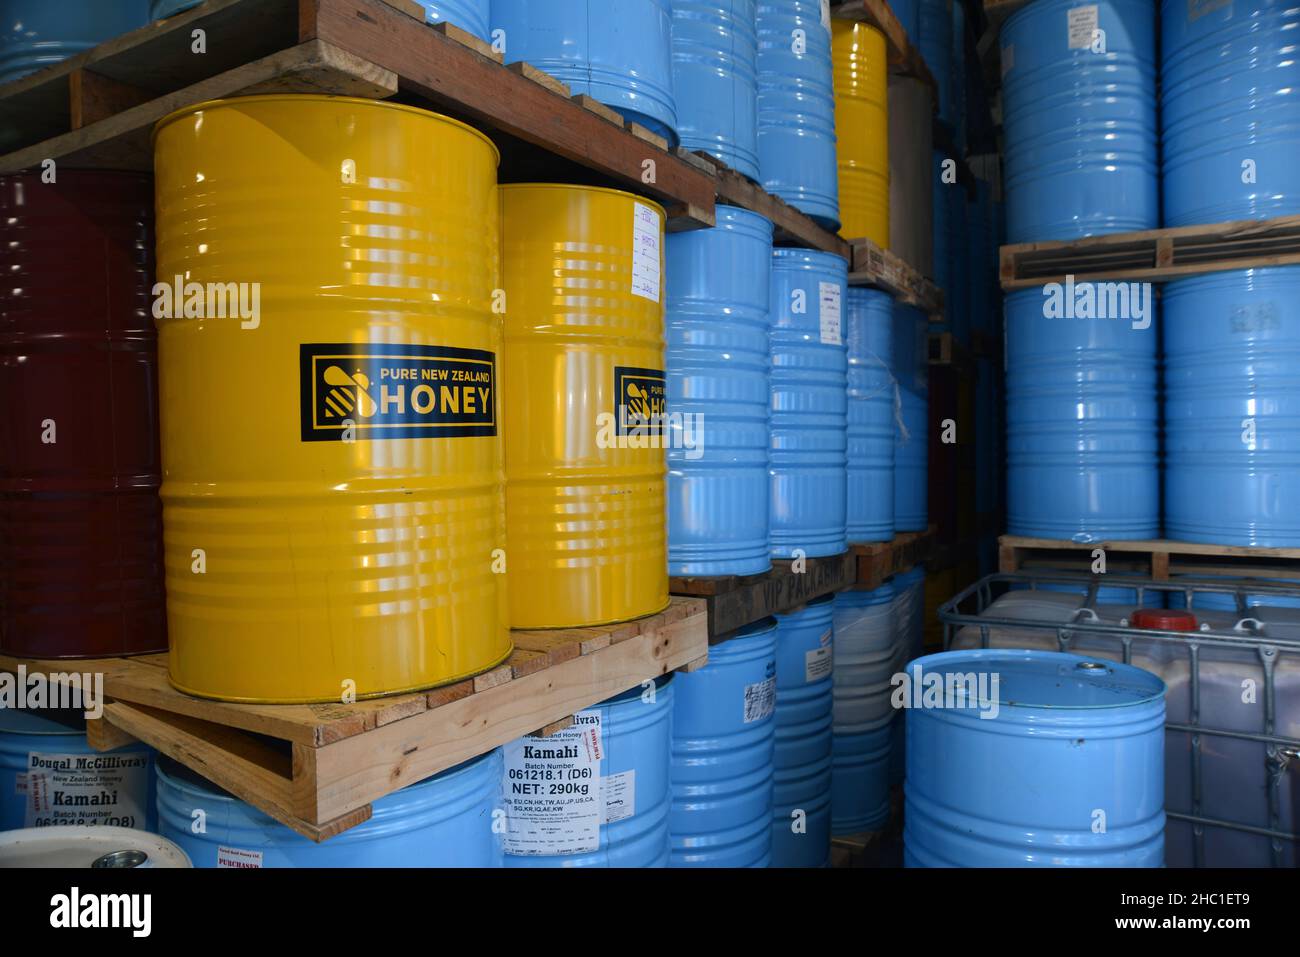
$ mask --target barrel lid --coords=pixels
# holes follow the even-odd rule
[[[1167,687],[1161,678],[1140,668],[1113,661],[1056,652],[1009,649],[973,649],[924,656],[906,667],[914,685],[918,675],[942,674],[947,687],[947,676],[976,675],[978,689],[991,700],[996,695],[1000,707],[1075,710],[1131,707],[1163,698]],[[998,680],[996,690],[991,681],[996,674]]]
[[[151,136],[151,147],[162,128],[190,114],[222,108],[237,108],[254,103],[280,100],[300,104],[308,102],[346,104],[392,110],[399,110],[440,121],[470,133],[488,145],[493,152],[497,166],[500,161],[500,152],[496,145],[486,134],[463,122],[442,114],[412,106],[367,98],[303,93],[269,93],[208,100],[182,107],[163,117],[155,124]]]
[[[847,266],[847,260],[838,254],[820,250],[815,250],[798,247],[775,247],[772,254],[777,261],[785,260],[810,264],[826,263],[831,269],[838,269],[841,263]]]
[[[135,829],[106,826],[50,827],[21,829],[0,833],[0,867],[91,868],[188,868],[192,865],[186,853],[176,844],[158,835]]]
[[[630,199],[648,206],[657,211],[661,219],[666,221],[667,215],[663,206],[654,200],[628,191],[617,188],[565,183],[531,182],[499,184],[498,189],[504,191],[519,189],[537,190],[542,189],[559,190],[584,193],[602,193]]]
[[[85,722],[83,713],[75,710],[42,710],[6,708],[0,708],[0,733],[40,735],[63,735],[76,736],[85,734]]]
[[[1197,631],[1197,618],[1189,612],[1181,610],[1170,610],[1155,608],[1142,608],[1133,612],[1130,618],[1131,626],[1138,629],[1188,632]]]
[[[874,589],[849,588],[835,594],[834,599],[836,605],[843,607],[866,607],[891,602],[896,596],[897,590],[893,582],[885,582]]]

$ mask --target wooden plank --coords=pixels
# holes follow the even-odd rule
[[[730,168],[719,164],[717,168],[716,190],[718,201],[757,212],[774,223],[774,239],[779,242],[790,242],[839,255],[848,262],[852,263],[852,249],[843,239],[818,225],[809,217]]]
[[[433,25],[433,29],[452,40],[487,58],[492,59],[499,63],[503,62],[503,54],[493,49],[491,45],[474,35],[450,22],[444,20]]]
[[[401,786],[422,779],[631,688],[642,681],[669,672],[707,653],[707,631],[698,600],[690,600],[695,613],[687,618],[568,662],[565,666],[531,675],[359,736],[314,749],[316,789],[312,803],[317,819],[328,819],[348,813]]]
[[[1101,547],[1108,552],[1164,552],[1181,555],[1236,556],[1261,559],[1271,558],[1300,559],[1300,548],[1283,548],[1225,545],[1185,542],[1164,539],[1119,541],[1104,541],[1096,543],[1079,543],[1070,541],[1021,536],[1005,535],[1000,538],[1001,545],[1022,548],[1076,550],[1089,550]]]
[[[103,752],[139,743],[139,739],[126,731],[111,723],[105,718],[86,720],[86,734],[87,742],[92,749]]]
[[[105,77],[86,69],[78,69],[69,74],[70,124],[72,130],[76,130],[147,101],[152,95],[138,87]]]
[[[539,84],[561,97],[570,98],[572,94],[569,86],[551,75],[523,61],[517,61],[507,65],[507,69],[522,76],[526,79]]]
[[[239,94],[274,92],[323,92],[340,95],[381,98],[397,92],[397,76],[320,40],[312,40],[163,96],[76,130],[0,157],[0,173],[9,173],[39,165],[46,157],[74,166],[152,171],[153,163],[151,132],[157,121],[175,110],[197,102]]]
[[[724,640],[738,629],[776,613],[784,613],[819,596],[841,590],[855,582],[857,573],[857,558],[852,551],[825,558],[809,558],[804,560],[804,571],[795,573],[792,561],[774,560],[772,571],[757,582],[749,583],[707,599],[709,608],[709,635],[711,640]]]
[[[852,243],[852,257],[848,284],[875,286],[886,290],[905,304],[914,305],[933,315],[942,313],[944,305],[942,290],[898,256],[867,239],[854,239]]]

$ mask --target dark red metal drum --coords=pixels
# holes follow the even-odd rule
[[[0,651],[22,657],[98,657],[164,651],[166,644],[162,564],[156,334],[152,318],[153,252],[153,178],[136,173],[59,169],[57,184],[42,184],[39,175],[0,176]]]

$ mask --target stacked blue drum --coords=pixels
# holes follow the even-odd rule
[[[917,44],[919,40],[919,4],[922,0],[889,0],[889,5],[895,16],[903,27],[913,45]]]
[[[202,0],[152,0],[150,7],[150,17],[154,20],[167,18],[199,5]],[[486,32],[486,1],[483,5],[483,22],[484,32]]]
[[[756,0],[672,0],[673,75],[678,130],[683,148],[693,151],[706,151],[753,180],[759,177],[757,118],[757,51]]]
[[[938,97],[938,115],[940,120],[952,130],[954,121],[953,98],[953,15],[952,10],[953,0],[915,0],[919,5],[918,18],[919,48],[922,56],[935,81]]]
[[[833,596],[827,595],[792,613],[777,617],[774,794],[772,830],[772,867],[820,867],[828,864],[831,832],[832,748]]]
[[[504,841],[506,867],[662,867],[668,865],[669,839],[671,727],[675,690],[672,674],[656,681],[649,681],[574,715],[573,726],[545,737],[528,736],[505,746],[501,788],[508,826]]]
[[[855,287],[848,290],[847,303],[848,399],[847,422],[847,536],[851,542],[888,541],[894,534],[895,391],[891,369],[893,358],[893,299],[888,293],[874,289]]]
[[[1118,297],[1104,311],[1126,313],[1125,318],[1099,318],[1091,306],[1080,316],[1089,294],[1095,307],[1102,284],[1093,284],[1090,294],[1066,284],[1017,291],[1006,297],[1008,500],[1008,530],[1011,534],[1086,542],[1158,537],[1160,525],[1155,303],[1150,289],[1124,283],[1126,308]]]
[[[840,554],[847,549],[846,518],[846,476],[847,356],[842,329],[843,307],[847,292],[847,262],[838,256],[820,251],[781,248],[774,250],[770,298],[771,416],[770,473],[771,477],[770,532],[772,555],[777,558],[818,557]]]
[[[501,750],[495,749],[465,763],[373,801],[371,819],[317,844],[167,758],[160,758],[157,770],[159,833],[182,847],[197,868],[376,867],[501,867],[501,837],[494,832],[494,812],[500,808]]]
[[[921,658],[910,666],[904,858],[908,867],[1161,867],[1164,862],[1164,761],[1165,683],[1157,676],[1134,666],[1051,652],[991,649],[953,652]],[[944,691],[923,697],[936,681]]]
[[[673,88],[672,17],[670,0],[621,0],[615,6],[590,0],[551,0],[545,4],[529,0],[491,0],[491,24],[493,40],[504,44],[505,63],[524,61],[568,84],[573,95],[587,94],[675,144],[677,119]]]
[[[1300,545],[1300,266],[1218,272],[1167,283],[1164,298],[1166,472],[1165,477],[1165,534],[1178,540],[1252,546],[1293,547]]]
[[[678,675],[672,727],[672,805],[669,825],[672,867],[766,867],[771,863],[776,689],[776,622],[768,619],[742,629],[735,637],[710,647],[708,664],[703,669]]]
[[[77,0],[55,3],[50,0],[7,0],[0,8],[0,85],[76,55],[107,40],[145,25],[150,20],[148,0]]]
[[[719,204],[716,228],[669,234],[666,241],[666,379],[670,429],[681,430],[683,440],[670,442],[668,488],[669,574],[678,576],[745,575],[761,573],[770,567],[768,446],[769,380],[768,312],[772,262],[771,223],[755,213]]]
[[[894,526],[896,531],[924,531],[928,523],[928,318],[916,307],[895,303],[893,312],[894,332],[894,351],[893,374],[898,392],[895,428],[894,505]]]
[[[923,655],[924,639],[925,583],[926,575],[925,566],[919,565],[896,576],[891,583],[896,591],[892,611],[897,642],[902,649],[901,659],[904,664]],[[895,709],[892,727],[889,775],[891,787],[901,785],[904,779],[905,761],[905,709]]]
[[[1102,0],[1083,6],[1075,0],[1037,0],[1014,13],[1002,27],[1003,98],[1007,239],[1011,243],[1073,239],[1092,235],[1148,229],[1159,226],[1156,96],[1156,41],[1154,0]]]
[[[1161,84],[1164,224],[1171,227],[1255,218],[1269,218],[1300,213],[1300,64],[1296,47],[1300,24],[1300,7],[1287,0],[1237,0],[1215,3],[1163,0],[1161,7],[1162,49]]]
[[[832,231],[839,229],[838,184],[830,26],[825,4],[816,0],[758,0],[758,145],[760,180],[766,191],[777,195]]]
[[[833,686],[832,833],[839,835],[877,829],[888,821],[890,809],[890,761],[895,713],[890,701],[892,676],[899,671],[907,656],[894,621],[896,591],[893,584],[887,583],[872,591],[849,590],[838,593],[834,600],[835,663]]]

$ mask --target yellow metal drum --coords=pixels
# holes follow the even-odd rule
[[[883,34],[875,28],[859,22],[836,19],[832,21],[832,55],[835,98],[839,196],[842,226],[839,234],[847,239],[867,238],[888,249],[890,234],[889,209],[888,89],[886,43]]]
[[[516,185],[501,187],[503,273],[507,304],[503,385],[511,623],[516,627],[568,627],[624,620],[660,611],[668,604],[666,538],[662,244],[664,212],[654,204],[619,191],[574,186]]]
[[[172,682],[186,692],[229,700],[279,702],[345,700],[441,684],[487,669],[510,654],[504,571],[504,496],[497,388],[502,325],[491,304],[499,281],[495,147],[486,138],[460,123],[412,108],[346,98],[279,94],[205,103],[170,115],[155,130],[160,391],[166,581]]]

